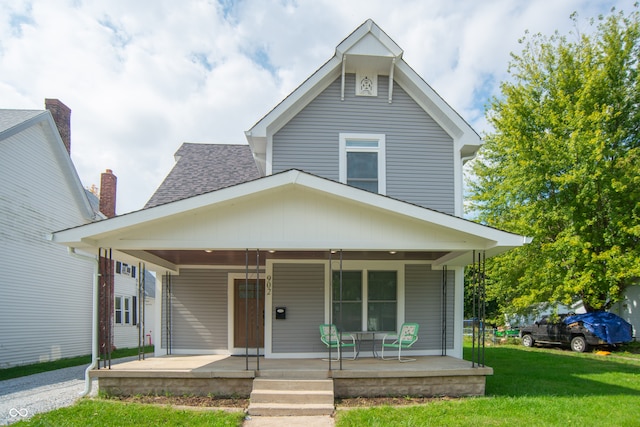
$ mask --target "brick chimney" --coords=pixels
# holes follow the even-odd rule
[[[52,115],[62,140],[69,154],[71,150],[71,132],[70,123],[71,109],[59,100],[57,99],[45,99],[45,107]]]
[[[111,169],[107,169],[101,176],[100,194],[99,203],[99,210],[108,218],[116,217],[116,200],[117,178],[113,173]]]

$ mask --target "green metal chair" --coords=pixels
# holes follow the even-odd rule
[[[319,328],[320,328],[321,341],[329,348],[333,348],[337,349],[337,359],[330,359],[333,361],[339,361],[342,353],[342,348],[347,347],[351,347],[353,350],[353,360],[355,360],[357,355],[356,346],[356,341],[352,334],[343,333],[341,341],[336,326],[333,324],[321,324]]]
[[[382,344],[382,351],[381,358],[384,360],[395,360],[395,358],[384,358],[384,352],[385,348],[392,348],[398,350],[398,362],[407,362],[414,361],[417,359],[403,358],[401,356],[402,349],[409,349],[418,339],[419,324],[415,323],[404,323],[402,326],[399,334],[388,334],[383,337]]]

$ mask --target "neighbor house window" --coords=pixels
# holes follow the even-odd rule
[[[386,169],[385,138],[385,134],[361,134],[341,133],[339,136],[340,149],[339,158],[339,181],[351,186],[372,192],[382,194],[386,194]]]
[[[397,296],[398,292],[397,271],[342,271],[342,288],[340,284],[340,271],[333,271],[333,323],[342,326],[342,331],[395,331],[397,322]]]
[[[131,325],[134,312],[133,311],[132,297],[116,296],[115,299],[115,311],[114,309],[115,324],[120,325]],[[133,321],[134,326],[137,322]]]
[[[122,297],[116,297],[115,300],[115,323],[118,324],[122,324],[123,315],[122,314]]]

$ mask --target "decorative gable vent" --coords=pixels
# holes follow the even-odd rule
[[[355,96],[377,96],[377,73],[373,72],[356,72]]]

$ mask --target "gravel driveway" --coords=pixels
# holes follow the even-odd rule
[[[0,381],[0,426],[5,426],[36,414],[71,405],[78,399],[85,386],[84,377],[84,371],[88,365],[82,365],[8,380]],[[97,395],[97,381],[93,381],[91,395]],[[116,363],[138,359],[136,357],[120,359],[111,363]]]

